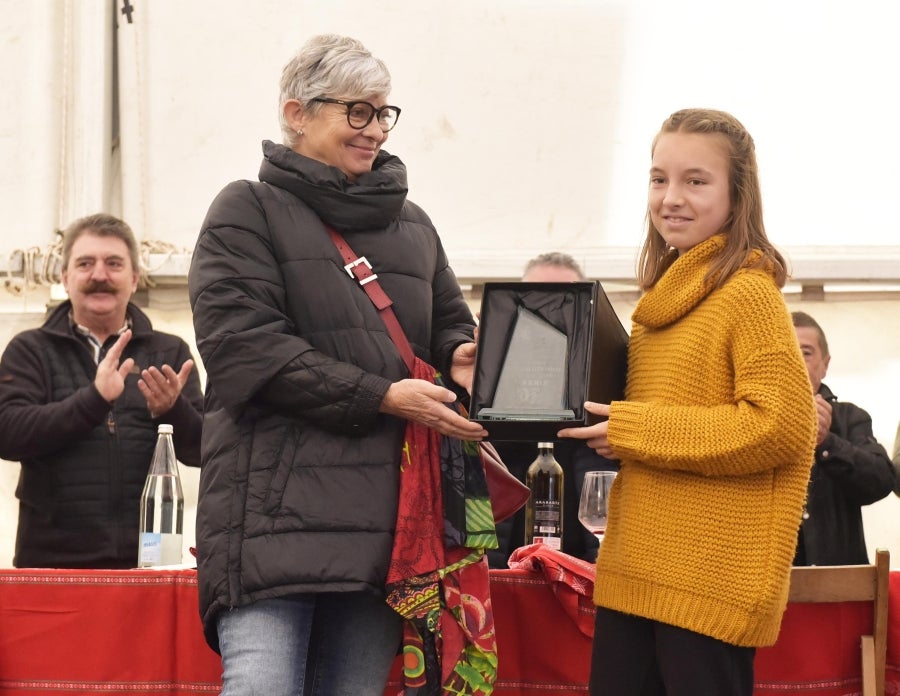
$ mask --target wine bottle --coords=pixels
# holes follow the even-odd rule
[[[165,565],[174,565],[182,563],[182,543],[184,500],[172,438],[173,426],[161,423],[158,427],[158,438],[141,498],[139,535],[138,564],[139,568]]]
[[[526,505],[525,544],[544,543],[557,550],[561,550],[563,527],[563,491],[564,481],[562,468],[554,456],[554,446],[552,442],[538,442],[538,455],[526,471],[526,481],[531,493]]]

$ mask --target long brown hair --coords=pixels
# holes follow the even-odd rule
[[[661,135],[669,133],[684,133],[701,134],[719,137],[728,152],[731,213],[722,230],[727,233],[726,245],[711,265],[707,275],[719,288],[739,269],[746,264],[748,256],[756,248],[762,255],[752,263],[752,267],[772,267],[778,287],[784,287],[788,274],[785,258],[767,239],[763,219],[763,211],[754,141],[746,129],[734,116],[722,111],[695,108],[676,111],[663,123],[650,148],[652,154]],[[637,276],[641,289],[647,290],[656,283],[677,257],[677,252],[669,248],[650,218],[649,203],[646,216],[647,233],[638,261]]]

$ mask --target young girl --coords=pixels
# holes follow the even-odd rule
[[[597,609],[591,673],[592,695],[751,696],[755,647],[775,643],[787,598],[789,575],[813,453],[816,419],[807,374],[780,289],[787,277],[784,259],[766,238],[753,139],[729,113],[691,108],[670,115],[653,142],[648,205],[648,230],[639,261],[638,279],[644,293],[633,314],[626,399],[608,404],[586,403],[586,410],[609,419],[588,427],[563,429],[558,436],[582,439],[599,454],[622,461],[610,503],[609,524],[598,560],[594,599]]]

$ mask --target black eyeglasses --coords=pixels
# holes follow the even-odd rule
[[[388,132],[395,126],[399,118],[401,111],[400,107],[386,105],[376,109],[371,103],[364,101],[348,101],[324,97],[311,99],[315,102],[344,105],[347,109],[347,122],[353,129],[361,130],[368,126],[376,115],[379,125],[383,132]]]

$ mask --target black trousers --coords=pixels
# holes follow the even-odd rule
[[[590,681],[590,696],[752,696],[755,649],[735,646],[691,631],[654,621],[598,607],[596,615]]]

